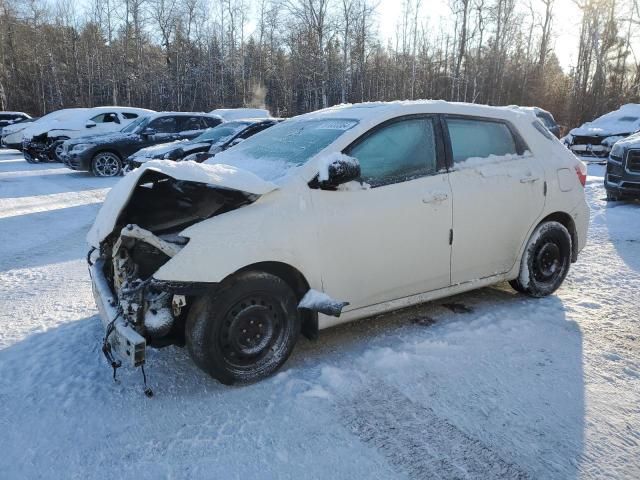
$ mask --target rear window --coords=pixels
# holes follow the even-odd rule
[[[518,153],[516,142],[510,129],[506,124],[498,121],[469,119],[446,118],[451,144],[454,163],[464,161],[470,158],[485,158],[491,155],[499,156]]]

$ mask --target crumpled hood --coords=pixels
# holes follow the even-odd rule
[[[275,184],[264,180],[252,173],[237,167],[221,164],[200,164],[193,162],[176,162],[165,160],[154,160],[129,173],[114,186],[108,194],[99,212],[93,225],[87,235],[87,241],[91,246],[96,247],[114,230],[119,216],[129,201],[136,187],[141,183],[140,179],[149,170],[162,173],[177,180],[206,184],[216,187],[244,192],[257,195],[262,195],[280,188]]]

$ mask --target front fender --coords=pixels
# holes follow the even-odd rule
[[[220,282],[233,273],[247,266],[262,262],[278,262],[287,264],[295,268],[303,274],[312,288],[321,286],[318,262],[312,254],[316,240],[312,209],[307,191],[286,192],[279,190],[262,197],[251,205],[203,221],[186,229],[180,234],[190,239],[189,243],[174,257],[162,266],[154,275],[157,280],[191,282]]]

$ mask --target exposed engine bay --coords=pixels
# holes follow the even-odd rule
[[[159,347],[171,344],[182,344],[184,340],[184,324],[191,297],[215,286],[190,283],[164,282],[155,280],[152,275],[181,250],[190,241],[177,233],[189,226],[211,217],[248,205],[257,199],[258,195],[217,187],[202,183],[177,180],[157,171],[149,170],[141,177],[128,202],[119,215],[115,228],[100,244],[98,260],[104,276],[114,298],[116,308],[126,326],[130,326],[151,345]],[[144,363],[138,358],[135,363]]]

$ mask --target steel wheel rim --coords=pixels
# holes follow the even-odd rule
[[[561,247],[554,242],[549,241],[540,246],[540,247],[537,251],[533,261],[534,269],[534,276],[537,281],[546,282],[551,282],[561,273],[563,261]]]
[[[94,169],[99,176],[103,176],[108,177],[117,175],[120,169],[119,161],[114,155],[108,154],[104,154],[97,157],[95,161]]]
[[[276,349],[278,344],[283,339],[285,313],[276,299],[268,295],[262,294],[255,294],[240,300],[231,307],[225,316],[220,335],[220,346],[226,362],[235,367],[250,367],[263,360]]]

